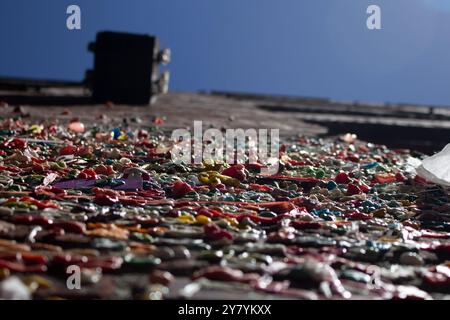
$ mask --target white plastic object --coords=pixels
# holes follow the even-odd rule
[[[417,169],[417,174],[428,181],[444,186],[450,186],[450,144],[448,144],[443,150],[430,157],[424,159],[421,164]]]
[[[30,300],[31,296],[29,290],[19,278],[14,276],[11,276],[0,282],[0,300]]]

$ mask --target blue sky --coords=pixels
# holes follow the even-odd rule
[[[325,97],[340,100],[350,100],[450,105],[450,0],[163,0],[27,0],[0,0],[0,75],[75,80],[81,79],[93,62],[93,56],[86,51],[87,42],[94,40],[97,30],[111,30],[155,34],[160,37],[163,45],[172,48],[171,79],[171,90],[182,91],[217,90]],[[80,5],[82,14],[82,31],[69,31],[66,27],[66,7],[71,4]],[[371,4],[380,5],[382,12],[382,30],[371,31],[366,28],[366,9]]]

